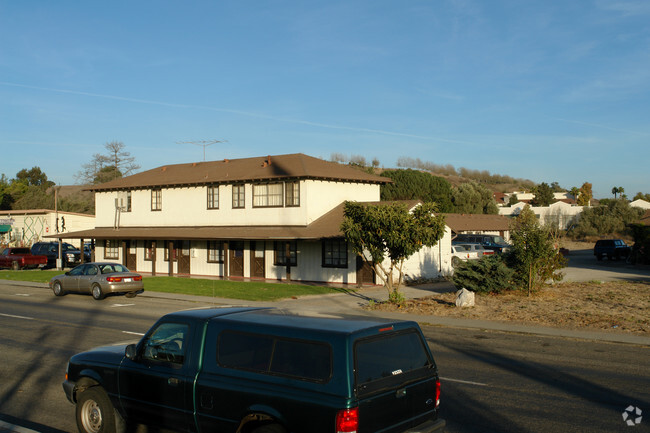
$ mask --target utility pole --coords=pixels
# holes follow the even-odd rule
[[[223,143],[228,141],[226,140],[219,140],[213,139],[215,140],[206,140],[192,141],[176,142],[176,144],[192,144],[200,146],[204,147],[203,148],[203,161],[207,160],[206,159],[206,154],[205,150],[207,146],[218,143]]]

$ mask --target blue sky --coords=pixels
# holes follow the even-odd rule
[[[203,160],[203,147],[185,142],[208,140],[228,140],[205,148],[207,160],[300,152],[328,160],[333,153],[377,158],[385,168],[395,167],[399,157],[412,157],[437,164],[481,170],[570,187],[592,182],[596,198],[612,197],[611,187],[622,186],[630,198],[637,192],[650,193],[650,2],[643,0],[580,0],[274,1],[27,1],[0,0],[0,172],[12,179],[20,169],[40,166],[50,179],[62,185],[75,183],[74,174],[110,141],[122,141],[144,170],[167,164]]]

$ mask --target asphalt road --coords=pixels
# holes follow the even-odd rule
[[[447,432],[595,432],[632,431],[622,420],[622,413],[627,406],[634,404],[650,415],[650,373],[647,369],[650,347],[442,327],[425,327],[424,330],[436,358],[442,378],[442,415],[448,422]],[[161,314],[202,305],[185,301],[144,297],[133,298],[111,297],[98,303],[89,296],[71,295],[56,299],[47,289],[16,286],[0,282],[0,420],[45,433],[75,432],[74,406],[66,400],[61,387],[67,360],[73,354],[96,346],[134,340],[146,331]],[[648,415],[634,431],[650,431]]]
[[[583,281],[650,281],[650,266],[631,265],[624,260],[611,260],[605,259],[598,261],[593,254],[593,249],[570,250],[568,257],[568,266],[561,271],[565,274],[564,281],[570,282]]]

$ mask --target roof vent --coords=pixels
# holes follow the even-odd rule
[[[228,163],[230,161],[228,159],[224,159],[223,161],[224,163]]]
[[[161,170],[163,172],[165,172],[167,169],[166,165],[165,167],[162,167]]]
[[[266,160],[262,163],[262,167],[266,167],[270,166],[272,162],[271,161],[271,156],[269,155]]]

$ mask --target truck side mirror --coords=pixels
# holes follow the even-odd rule
[[[130,344],[126,346],[125,351],[125,357],[131,360],[135,360],[137,352],[137,349],[136,344]]]

